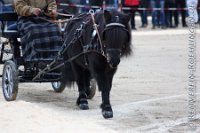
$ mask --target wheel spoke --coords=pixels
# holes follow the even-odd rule
[[[8,78],[8,80],[10,80],[10,76],[11,72],[10,73],[10,68],[8,67],[6,71]]]
[[[6,69],[5,78],[7,81],[8,79],[8,74]]]
[[[10,92],[9,86],[10,85],[6,84],[4,86],[5,89],[4,90],[7,97],[11,96],[8,94],[10,93],[9,90]]]
[[[9,81],[8,76],[9,78],[8,73],[8,71],[7,68],[5,74],[4,79],[5,77],[4,84],[4,90],[7,96],[9,96],[9,88],[8,79]]]
[[[13,79],[12,75],[11,68],[8,66],[6,70],[5,77],[5,79],[4,84],[6,93],[9,98],[12,94],[13,90]]]
[[[11,94],[11,92],[10,85],[8,85],[8,89],[7,90],[9,91],[7,91],[9,98]]]
[[[9,91],[9,96],[13,95],[12,94],[13,88],[12,84],[9,84],[8,91],[9,89],[8,93]]]
[[[7,84],[4,84],[5,92],[8,93],[8,90],[9,88]]]

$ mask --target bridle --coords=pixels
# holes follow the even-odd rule
[[[111,30],[117,28],[119,28],[127,32],[129,36],[129,32],[126,28],[126,26],[120,23],[112,22],[114,23],[110,23],[106,25],[104,31],[103,29],[103,34],[102,39],[104,40],[105,39],[105,35],[106,31]],[[115,51],[119,52],[121,55],[122,50],[118,48],[108,48],[107,47],[106,52]]]
[[[94,18],[94,14],[92,13],[91,12],[91,16],[94,27],[94,31],[95,29],[99,42],[101,55],[102,54],[106,59],[107,57],[106,53],[113,51],[117,52],[121,55],[122,50],[118,48],[106,48],[106,46],[102,43],[105,38],[105,32],[109,30],[116,29],[114,28],[119,28],[127,32],[128,36],[128,39],[130,39],[130,34],[128,30],[127,30],[125,25],[120,23],[114,22],[107,24],[106,23],[104,30],[103,28],[102,39],[99,32],[99,31],[97,27],[97,25]],[[118,18],[120,17],[116,16],[114,17]]]

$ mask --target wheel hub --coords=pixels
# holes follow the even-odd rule
[[[7,78],[5,81],[6,86],[7,85],[9,84],[9,80]]]

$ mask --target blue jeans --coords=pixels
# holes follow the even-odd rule
[[[82,5],[89,6],[89,0],[81,0],[80,3]],[[81,9],[82,14],[84,11],[84,13],[89,11],[89,8],[84,7],[82,8]]]
[[[118,8],[118,0],[106,0],[106,5],[111,7],[114,8]]]
[[[158,25],[165,26],[165,16],[164,9],[165,1],[163,0],[151,0],[151,7],[152,9],[153,7],[152,12],[152,22],[153,26],[158,26],[156,25],[160,26]],[[161,8],[161,10],[159,10],[153,9],[156,8]]]
[[[141,13],[142,25],[147,25],[148,24],[147,15],[147,10],[142,10]]]

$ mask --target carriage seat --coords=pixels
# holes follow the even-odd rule
[[[16,22],[18,18],[18,15],[16,13],[12,12],[2,12],[4,13],[0,13],[0,20],[2,25],[1,26],[2,33],[2,37],[9,38],[19,38],[20,36],[19,32],[17,30],[17,26]]]

